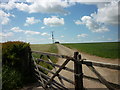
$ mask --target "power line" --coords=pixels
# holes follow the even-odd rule
[[[52,41],[54,45],[54,31],[52,31]]]

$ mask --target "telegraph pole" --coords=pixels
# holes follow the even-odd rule
[[[52,30],[52,41],[54,45],[54,35]]]

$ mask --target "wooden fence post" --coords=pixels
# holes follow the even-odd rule
[[[83,79],[82,66],[82,62],[78,60],[80,60],[81,58],[81,54],[80,56],[78,52],[74,52],[74,58],[76,61],[74,63],[74,72],[75,86],[75,90],[83,90]],[[78,61],[80,62],[78,64],[77,60]]]

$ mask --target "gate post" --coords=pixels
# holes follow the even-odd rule
[[[75,86],[75,90],[83,90],[83,79],[82,66],[82,61],[80,61],[81,57],[81,54],[80,56],[78,52],[74,52],[74,60],[75,58],[74,65],[74,72]],[[79,62],[78,63],[78,61],[79,61]]]

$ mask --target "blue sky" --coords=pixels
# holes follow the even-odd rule
[[[79,0],[76,3],[74,0],[67,2],[65,1],[67,0],[48,0],[50,1],[44,0],[24,0],[24,3],[20,0],[9,0],[11,1],[3,2],[3,0],[0,6],[1,10],[0,10],[1,30],[0,34],[1,40],[1,42],[10,41],[22,41],[29,42],[33,44],[41,44],[52,43],[51,36],[51,31],[54,31],[54,35],[55,41],[59,41],[63,43],[75,43],[96,42],[112,42],[117,41],[119,40],[118,35],[118,27],[119,23],[118,18],[118,4],[117,0],[109,2],[99,2],[92,2],[92,0],[86,0],[90,3]]]

